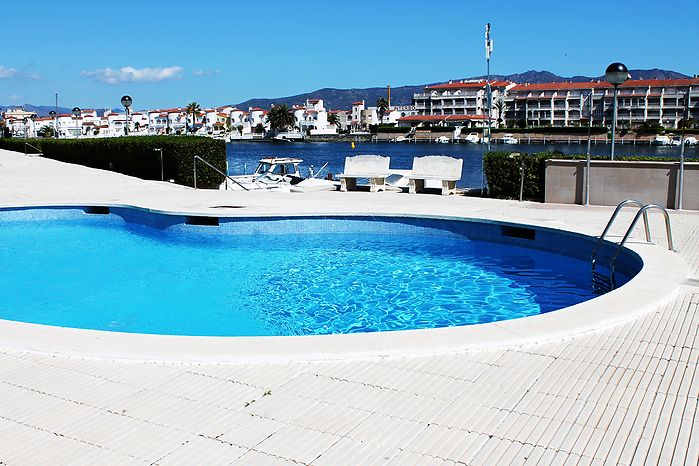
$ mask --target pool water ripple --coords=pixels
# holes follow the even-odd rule
[[[515,246],[474,241],[453,235],[395,234],[385,232],[266,234],[196,234],[209,227],[193,227],[190,233],[181,228],[161,230],[127,223],[113,215],[75,220],[8,221],[0,229],[0,261],[11,265],[0,270],[0,318],[67,327],[158,334],[223,336],[323,334],[369,332],[466,325],[530,316],[559,309],[594,297],[589,284],[589,264],[579,260]]]

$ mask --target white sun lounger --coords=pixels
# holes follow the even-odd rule
[[[456,191],[456,182],[461,179],[462,168],[463,160],[445,156],[426,156],[424,157],[414,157],[413,162],[412,172],[409,176],[409,192],[414,194],[425,189],[425,180],[436,180],[441,181],[442,189],[442,195],[447,195]]]
[[[356,183],[358,178],[368,178],[370,181],[370,192],[376,192],[380,190],[385,190],[386,178],[389,174],[389,170],[390,158],[377,155],[360,155],[352,157],[346,157],[343,174],[338,175],[341,181],[341,191],[356,190]]]

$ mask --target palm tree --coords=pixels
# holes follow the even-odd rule
[[[294,126],[296,119],[291,108],[289,108],[285,103],[280,105],[273,105],[268,114],[267,113],[267,118],[270,124],[272,130],[281,131]]]
[[[379,98],[377,101],[376,106],[377,104],[377,110],[380,121],[380,123],[383,123],[383,120],[385,112],[389,109],[389,105],[388,101],[384,98]]]
[[[52,126],[48,125],[44,125],[38,130],[37,135],[46,138],[50,138],[54,136],[54,129]],[[2,129],[1,127],[0,130]]]
[[[200,105],[195,101],[188,104],[187,105],[186,110],[187,114],[191,114],[192,116],[192,127],[191,125],[192,133],[196,122],[196,115],[201,109]]]
[[[497,121],[499,125],[503,122],[503,115],[508,107],[502,98],[500,98],[500,99],[496,101],[494,107],[497,111],[498,112],[498,116]]]
[[[340,128],[340,121],[339,117],[337,113],[329,113],[327,119],[328,123],[334,125],[338,128],[338,132]]]

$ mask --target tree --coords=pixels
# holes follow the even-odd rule
[[[499,125],[504,121],[503,116],[505,112],[507,109],[507,105],[504,100],[501,98],[495,102],[494,108],[498,111],[498,116],[497,121]]]
[[[54,129],[52,126],[48,125],[44,125],[38,130],[37,135],[45,138],[49,138],[54,136]]]
[[[193,132],[196,121],[196,115],[200,112],[201,108],[199,104],[195,101],[188,104],[187,105],[186,110],[187,114],[191,114],[192,116],[192,124],[191,128]]]
[[[383,119],[386,111],[387,110],[389,109],[389,105],[388,101],[384,98],[379,98],[376,103],[377,107],[377,112],[379,117],[380,123],[383,123]]]
[[[267,116],[269,122],[272,130],[277,131],[282,131],[294,126],[296,119],[291,108],[284,104],[272,106]]]
[[[329,113],[327,119],[328,123],[336,126],[339,132],[340,126],[340,121],[339,117],[337,113]]]

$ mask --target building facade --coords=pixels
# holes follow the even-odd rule
[[[605,81],[579,83],[519,84],[509,89],[505,100],[507,108],[505,113],[508,120],[522,126],[573,126],[588,122],[591,115],[593,123],[606,126],[610,125],[613,118],[613,87]],[[689,112],[688,120],[692,119],[695,126],[699,123],[699,78],[651,80],[628,80],[618,88],[617,125],[632,128],[643,124],[677,128],[681,125],[685,104],[685,97],[689,96]]]
[[[570,126],[587,125],[591,117],[594,125],[610,126],[613,118],[613,87],[605,81],[522,84],[506,81],[491,81],[492,99],[491,124],[496,127],[501,126]],[[648,80],[630,80],[621,85],[618,92],[617,126],[632,128],[641,125],[656,125],[677,129],[682,123],[685,101],[688,95],[689,110],[687,119],[690,125],[699,126],[699,78]],[[454,81],[425,87],[424,92],[414,94],[413,100],[416,111],[416,117],[398,119],[399,123],[425,123],[439,121],[456,125],[458,120],[465,125],[486,126],[488,107],[485,80],[475,81]],[[438,118],[447,116],[451,118],[442,120]]]
[[[417,116],[455,116],[478,117],[473,119],[465,118],[464,121],[483,121],[487,121],[488,110],[487,95],[487,82],[483,80],[463,80],[461,81],[451,81],[441,84],[426,86],[424,92],[414,94],[413,101]],[[516,85],[508,81],[490,81],[493,106],[491,115],[494,121],[499,120],[504,120],[505,116],[501,110],[499,102],[503,102],[507,95],[507,91]]]

